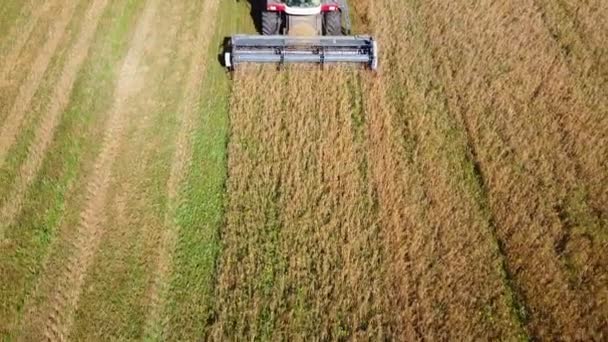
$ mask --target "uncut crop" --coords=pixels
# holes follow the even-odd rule
[[[597,99],[598,91],[583,85],[586,81],[577,69],[568,64],[542,19],[542,14],[533,2],[498,3],[487,1],[471,4],[462,1],[448,2],[433,1],[419,2],[407,2],[409,10],[394,8],[394,23],[407,16],[422,33],[422,45],[427,47],[425,58],[434,65],[429,74],[434,73],[439,85],[431,88],[441,91],[447,111],[456,124],[455,129],[465,132],[467,149],[479,183],[479,203],[488,210],[490,227],[494,232],[504,260],[505,274],[514,299],[514,308],[528,335],[538,338],[549,338],[566,335],[572,338],[599,339],[606,334],[608,315],[605,298],[607,270],[604,197],[606,193],[606,133],[605,99]],[[590,99],[584,96],[584,91],[593,91],[596,96]],[[602,69],[602,61],[589,61]]]
[[[588,49],[574,56],[564,55],[563,40],[550,32],[561,29],[559,11],[543,2],[520,1],[516,4],[398,1],[354,1],[358,23],[382,45],[381,70],[376,74],[349,69],[275,68],[247,68],[236,73],[231,108],[232,133],[229,149],[226,225],[222,232],[223,253],[219,261],[215,337],[227,337],[232,330],[240,336],[282,337],[311,336],[322,338],[369,337],[449,339],[466,336],[484,339],[571,338],[600,339],[606,334],[606,246],[606,149],[605,91],[601,86],[605,69],[596,33],[579,45]],[[575,29],[583,36],[590,19],[582,19]],[[576,62],[584,59],[599,74],[592,74]],[[594,12],[583,6],[578,12],[589,16]]]
[[[366,181],[366,156],[359,150],[363,148],[360,124],[352,117],[359,117],[362,109],[357,91],[357,73],[346,70],[291,69],[278,73],[273,67],[246,71],[236,74],[231,111],[232,136],[229,151],[229,174],[226,225],[222,233],[224,245],[217,288],[218,304],[217,338],[228,335],[271,337],[315,336],[329,340],[349,336],[383,337],[391,332],[385,328],[393,318],[383,310],[387,307],[381,263],[384,252],[373,210],[372,195]]]

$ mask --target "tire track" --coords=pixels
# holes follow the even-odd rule
[[[207,16],[214,16],[218,7],[218,0],[208,0],[204,3],[195,42],[191,46],[194,53],[191,59],[185,91],[185,97],[181,105],[182,117],[176,143],[176,150],[174,154],[169,178],[167,184],[168,208],[165,215],[165,229],[161,237],[161,244],[158,255],[156,277],[150,290],[151,306],[149,315],[146,321],[144,336],[149,339],[158,339],[163,331],[158,331],[158,327],[163,328],[162,316],[165,306],[164,302],[168,288],[169,277],[171,273],[171,256],[177,240],[178,228],[174,221],[176,211],[179,206],[179,192],[185,178],[190,162],[192,151],[192,139],[196,126],[197,110],[199,106],[200,91],[206,73],[208,48],[214,32],[215,22],[206,20]]]
[[[158,0],[152,0],[147,2],[143,13],[137,25],[131,46],[123,63],[115,92],[115,101],[110,112],[105,135],[103,139],[101,151],[95,163],[92,176],[86,190],[87,194],[84,209],[80,214],[81,222],[71,243],[72,250],[59,274],[54,287],[54,293],[43,306],[43,311],[35,309],[31,310],[30,315],[42,316],[44,334],[47,339],[52,341],[68,339],[70,332],[85,276],[96,252],[103,230],[101,226],[104,218],[101,214],[107,195],[113,162],[117,155],[124,131],[125,116],[123,115],[127,108],[129,99],[137,93],[142,83],[141,75],[138,71],[140,63],[146,44],[146,39],[152,27],[151,23],[157,8]],[[107,2],[107,0],[99,0],[95,3],[99,5]]]
[[[0,129],[0,168],[2,168],[9,150],[15,142],[33,98],[44,76],[52,58],[55,54],[57,47],[66,33],[66,29],[73,15],[78,4],[78,1],[69,1],[67,5],[62,9],[61,14],[39,54],[31,68],[30,73],[20,88],[17,96],[10,112],[4,123]]]
[[[0,85],[4,85],[7,80],[7,75],[13,70],[26,43],[29,39],[41,16],[47,12],[51,8],[52,1],[45,1],[41,6],[37,6],[37,1],[31,1],[29,7],[34,7],[33,11],[30,15],[27,22],[25,23],[25,27],[21,27],[18,25],[13,26],[8,36],[10,40],[14,39],[16,40],[13,47],[3,59],[0,68]]]
[[[396,332],[406,340],[420,340],[424,337],[418,322],[424,321],[420,310],[427,302],[422,300],[417,300],[417,280],[420,276],[415,270],[415,264],[411,262],[413,252],[421,247],[415,244],[420,238],[410,232],[423,230],[419,220],[414,219],[423,216],[421,205],[408,204],[408,198],[413,198],[415,202],[422,203],[425,194],[416,181],[419,177],[411,171],[402,156],[406,156],[407,152],[395,137],[401,134],[390,114],[396,112],[393,103],[388,101],[388,93],[386,79],[380,70],[378,78],[368,82],[365,91],[375,95],[369,97],[367,131],[369,142],[370,165],[369,169],[370,181],[377,195],[379,221],[388,233],[384,233],[387,249],[394,252],[387,254],[388,270],[387,284],[390,310],[395,313],[395,318],[398,322]],[[387,156],[400,156],[401,158]]]
[[[16,216],[20,213],[27,190],[38,174],[43,163],[47,151],[55,135],[55,131],[61,119],[61,115],[67,106],[79,71],[86,58],[103,12],[107,6],[109,0],[97,0],[91,4],[84,17],[84,23],[78,40],[68,55],[68,59],[60,78],[55,87],[51,101],[42,120],[35,133],[33,144],[29,151],[26,161],[21,165],[16,182],[9,201],[0,208],[0,241],[4,235],[6,228],[13,224]]]
[[[70,337],[75,340],[104,339],[132,339],[133,335],[141,337],[150,302],[149,291],[155,277],[156,263],[164,222],[164,212],[158,212],[161,199],[165,194],[166,183],[169,176],[172,152],[168,147],[173,141],[178,126],[172,124],[169,129],[162,128],[167,122],[167,116],[176,121],[192,52],[189,43],[195,38],[198,15],[203,5],[191,0],[174,3],[160,3],[153,20],[153,30],[146,39],[146,44],[140,69],[145,70],[144,85],[135,98],[129,101],[124,141],[113,163],[111,178],[104,207],[104,231],[84,283]],[[136,312],[138,317],[137,332],[132,329],[132,324],[121,318]],[[109,281],[112,287],[96,286]],[[96,326],[107,327],[100,333]],[[99,300],[113,296],[114,300]],[[189,37],[184,41],[184,32]]]

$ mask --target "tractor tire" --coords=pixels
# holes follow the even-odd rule
[[[325,13],[324,18],[324,35],[329,36],[338,36],[342,35],[342,26],[341,11],[333,11]]]
[[[280,32],[280,25],[281,23],[279,14],[275,12],[271,12],[263,11],[262,14],[262,35],[278,35]]]

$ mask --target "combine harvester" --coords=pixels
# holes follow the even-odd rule
[[[230,38],[224,53],[225,66],[232,70],[244,63],[268,63],[281,65],[288,63],[314,63],[318,64],[345,63],[364,65],[372,70],[376,70],[378,66],[378,53],[377,42],[370,36],[350,36],[350,21],[348,7],[345,0],[261,0],[266,2],[265,10],[261,14],[262,35],[235,35]]]

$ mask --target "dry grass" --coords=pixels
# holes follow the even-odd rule
[[[222,233],[224,247],[218,276],[216,338],[231,336],[290,339],[299,336],[313,336],[324,339],[336,339],[352,336],[380,338],[390,336],[392,317],[384,310],[387,306],[381,266],[383,249],[373,210],[373,199],[365,180],[365,156],[358,154],[357,126],[352,117],[361,115],[354,93],[349,93],[349,87],[356,88],[357,74],[346,70],[290,69],[279,72],[271,67],[244,71],[236,75],[231,113],[232,135],[229,151],[229,196],[226,211],[226,226]]]
[[[24,313],[34,302],[40,283],[40,276],[49,260],[49,245],[57,242],[59,226],[68,227],[66,236],[74,235],[72,229],[78,222],[78,214],[87,177],[98,149],[98,142],[102,140],[106,108],[112,101],[112,90],[114,86],[113,67],[118,65],[128,42],[128,31],[136,3],[127,4],[114,2],[108,6],[108,12],[96,14],[102,17],[89,54],[76,81],[69,105],[61,115],[61,121],[46,155],[40,172],[23,201],[24,210],[14,224],[7,228],[0,255],[0,271],[2,278],[0,294],[2,298],[0,334],[9,340],[34,331],[23,332],[20,328],[32,322],[25,322]],[[64,49],[70,57],[66,63],[59,63],[58,71],[66,70],[61,84],[65,85],[65,80],[70,79],[75,61],[79,58],[83,42],[95,21],[84,13],[94,2],[81,4],[83,24],[74,27],[83,27],[84,38],[75,33]],[[64,246],[64,250],[56,250],[52,253],[63,255],[74,246]],[[69,54],[70,49],[77,52]]]
[[[16,100],[21,84],[27,81],[34,62],[53,33],[56,37],[61,33],[52,30],[65,5],[61,0],[47,1],[42,5],[37,5],[36,1],[22,2],[23,11],[7,31],[6,36],[1,42],[0,49],[2,61],[0,65],[0,121],[4,121],[8,116],[11,109]],[[5,3],[14,3],[19,1],[10,0]]]
[[[497,235],[504,247],[508,268],[513,276],[514,282],[529,309],[525,316],[530,333],[536,337],[600,338],[606,334],[606,303],[600,298],[605,298],[606,282],[606,235],[593,208],[606,189],[604,164],[606,139],[603,128],[605,120],[599,112],[592,111],[577,95],[577,81],[571,76],[561,55],[554,45],[535,8],[527,1],[500,4],[487,1],[474,4],[432,1],[414,6],[429,39],[433,60],[445,86],[449,108],[466,129],[495,220]]]
[[[23,120],[23,129],[31,132],[22,161],[11,159],[11,166],[21,171],[11,180],[10,209],[2,212],[4,234],[0,240],[0,296],[0,338],[32,340],[91,339],[161,339],[160,332],[195,340],[202,332],[174,328],[174,321],[190,326],[200,318],[195,315],[181,315],[188,305],[180,306],[178,315],[163,302],[193,283],[193,278],[208,278],[207,283],[213,284],[213,266],[205,273],[201,272],[199,260],[188,260],[187,271],[181,262],[174,272],[168,265],[174,263],[173,250],[200,253],[201,245],[184,247],[181,240],[193,241],[174,228],[171,232],[179,242],[178,248],[163,242],[166,225],[180,224],[178,228],[204,235],[199,225],[206,222],[197,215],[193,224],[183,222],[181,216],[183,203],[200,208],[198,198],[187,198],[181,187],[218,198],[212,204],[221,203],[225,175],[224,164],[227,109],[216,110],[224,103],[216,99],[220,93],[227,100],[227,79],[221,66],[215,66],[216,56],[198,42],[213,47],[221,40],[215,33],[215,23],[205,16],[218,7],[218,1],[161,2],[154,0],[135,1],[97,0],[76,2],[77,8],[68,28],[69,36],[62,40],[45,73],[43,86],[53,97],[42,103],[34,119]],[[204,211],[215,222],[221,223],[221,208]],[[214,147],[217,161],[207,157],[209,150],[200,145],[201,139]],[[217,103],[205,115],[214,119],[199,120],[206,103]],[[176,135],[181,117],[186,116],[180,139]],[[201,90],[210,88],[204,104],[200,103]],[[171,171],[171,155],[175,150],[178,161]],[[208,179],[193,181],[200,173],[207,173]],[[206,164],[190,166],[189,158]],[[188,272],[185,286],[180,277],[184,271]],[[208,81],[219,75],[219,86]],[[192,126],[202,127],[204,138]],[[213,74],[206,73],[207,66],[213,66]],[[217,245],[217,239],[211,239],[209,245]]]
[[[67,28],[79,2],[73,1],[62,7],[61,11],[49,32],[49,34],[42,47],[30,68],[29,73],[20,87],[8,115],[0,128],[0,167],[4,166],[5,160],[9,150],[15,142],[22,128],[22,124],[28,113],[28,110],[36,92],[58,47],[63,39]]]
[[[35,131],[32,145],[28,148],[26,160],[20,165],[15,184],[9,196],[10,200],[0,206],[0,238],[3,233],[3,228],[12,224],[22,209],[24,199],[27,191],[37,176],[44,160],[48,149],[52,142],[61,119],[61,115],[66,109],[77,77],[81,67],[87,56],[101,17],[105,8],[105,4],[98,6],[91,6],[85,14],[84,24],[76,42],[67,54],[67,60],[60,77],[56,80],[49,103],[44,108],[43,115],[40,119],[40,124]]]
[[[604,226],[608,224],[608,172],[604,171],[608,168],[608,136],[597,133],[608,131],[608,57],[608,25],[604,19],[608,14],[608,2],[595,0],[584,2],[568,0],[564,1],[553,1],[537,0],[536,3],[542,19],[556,45],[567,68],[558,76],[568,80],[569,84],[564,90],[575,98],[576,104],[571,105],[573,101],[564,101],[574,115],[566,116],[564,127],[572,137],[572,144],[579,145],[573,148],[582,160],[580,173],[587,181],[590,204],[603,221]]]
[[[59,246],[69,245],[57,259],[50,259],[46,274],[40,277],[45,290],[38,294],[43,298],[38,305],[31,308],[25,330],[26,339],[38,339],[42,337],[54,340],[68,338],[75,320],[79,302],[88,271],[93,263],[108,222],[105,207],[108,197],[113,165],[120,152],[121,143],[125,138],[127,119],[138,107],[128,107],[131,100],[140,92],[143,85],[143,74],[140,69],[142,56],[146,47],[145,43],[152,28],[152,20],[158,4],[157,0],[153,0],[147,3],[134,34],[132,44],[121,68],[114,95],[115,101],[111,109],[104,136],[101,151],[96,160],[92,174],[87,186],[86,197],[75,234],[67,237],[66,241],[58,241]],[[92,6],[106,7],[108,0],[97,0]]]
[[[382,72],[367,85],[368,101],[368,127],[371,180],[378,194],[378,210],[390,252],[388,267],[393,289],[391,303],[398,303],[394,309],[401,318],[400,333],[411,339],[452,339],[466,336],[484,339],[514,339],[524,335],[516,311],[518,307],[502,266],[502,257],[493,233],[493,222],[483,206],[473,164],[468,153],[466,136],[458,123],[450,115],[442,85],[436,76],[430,58],[428,43],[413,9],[388,1],[374,2],[370,9],[371,25],[376,28],[375,34],[383,46]],[[403,34],[405,39],[392,39],[397,34]]]
[[[356,1],[354,8],[368,11],[356,19],[375,34],[383,49],[382,71],[376,77],[366,73],[361,83],[357,72],[288,69],[279,74],[270,68],[248,69],[236,75],[232,105],[227,220],[222,236],[224,248],[219,275],[216,338],[234,332],[237,336],[287,338],[300,334],[324,338],[351,337],[362,335],[441,339],[472,337],[483,339],[570,338],[602,338],[606,324],[606,262],[605,207],[606,182],[603,102],[585,98],[586,91],[601,99],[601,88],[582,85],[583,73],[564,56],[549,33],[534,3],[524,1],[514,4],[410,1],[405,4],[388,1]],[[353,306],[341,306],[354,287],[354,281],[382,288],[382,298],[362,296]],[[344,250],[357,250],[366,245],[366,258],[344,259]],[[332,121],[326,110],[340,117],[350,112],[350,120]],[[376,318],[362,320],[360,313],[372,309]],[[375,271],[361,278],[355,277],[366,269]],[[365,243],[351,240],[363,234]]]
[[[4,85],[7,80],[7,76],[12,70],[23,51],[25,45],[29,39],[42,16],[47,13],[51,7],[53,1],[47,1],[43,4],[39,6],[35,1],[29,1],[26,5],[24,1],[22,4],[25,5],[19,18],[9,31],[5,40],[6,44],[2,44],[3,62],[0,68],[0,85]]]

